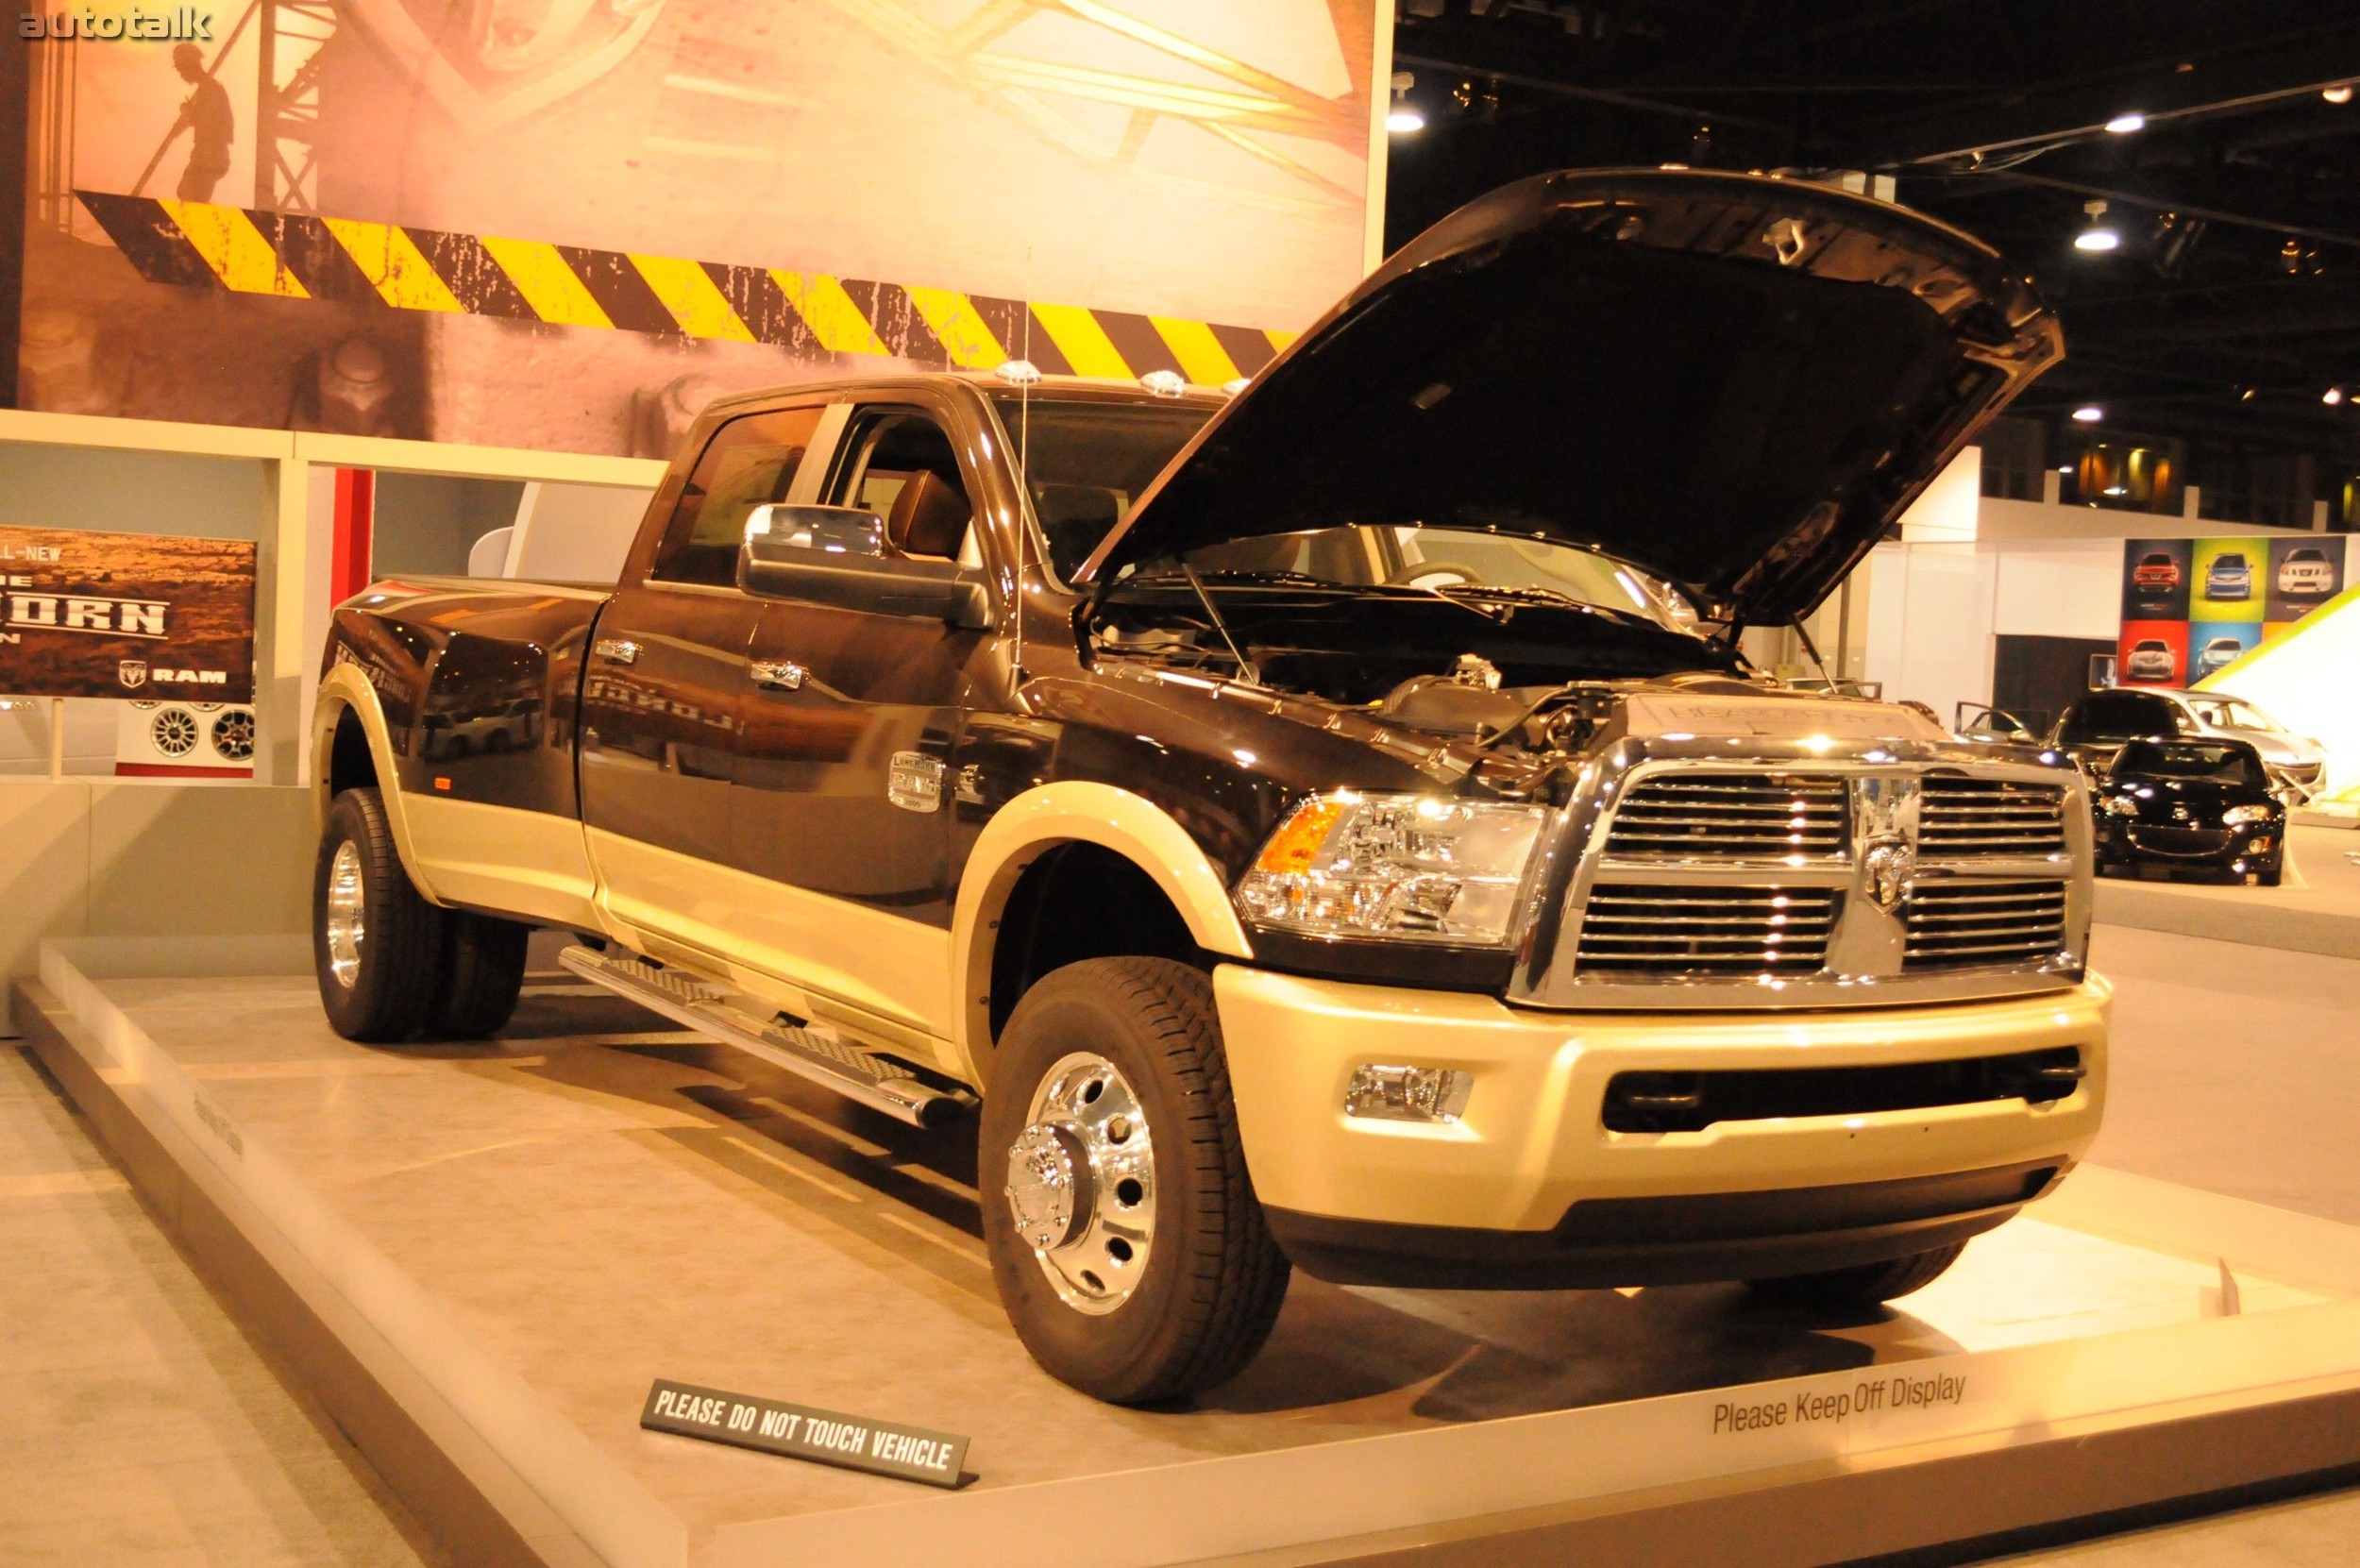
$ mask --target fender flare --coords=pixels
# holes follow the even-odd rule
[[[428,879],[421,872],[389,733],[379,694],[356,666],[342,662],[333,665],[321,680],[313,707],[312,761],[315,815],[323,830],[332,801],[331,767],[334,738],[343,712],[348,709],[357,716],[365,737],[400,862],[413,885],[431,902],[442,903]]]
[[[1035,787],[1015,797],[990,818],[969,855],[954,903],[952,954],[958,1002],[952,1011],[955,1047],[980,1086],[990,1045],[991,936],[1018,881],[1042,852],[1062,844],[1089,843],[1120,854],[1148,874],[1178,910],[1197,945],[1210,952],[1250,961],[1254,952],[1220,871],[1188,831],[1163,808],[1136,793],[1099,782],[1066,781]]]

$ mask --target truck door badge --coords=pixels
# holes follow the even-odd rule
[[[939,759],[918,751],[898,751],[891,756],[886,786],[886,797],[893,805],[915,812],[929,813],[938,810],[941,801],[944,763]]]

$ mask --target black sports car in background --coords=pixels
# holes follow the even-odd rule
[[[2204,871],[2273,887],[2282,881],[2286,824],[2284,804],[2273,792],[2258,751],[2249,743],[2234,740],[2149,738],[2128,741],[2107,766],[2095,797],[2099,872]]]

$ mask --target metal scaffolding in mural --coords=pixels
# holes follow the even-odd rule
[[[46,41],[26,46],[32,50],[30,93],[32,97],[29,157],[34,222],[62,233],[71,231],[76,209],[74,194],[74,152],[77,99],[77,76],[75,44],[67,41]]]
[[[203,68],[206,77],[214,79],[251,26],[256,38],[256,77],[254,207],[265,211],[316,212],[318,206],[316,144],[320,121],[318,90],[322,49],[338,29],[337,10],[331,0],[251,0]],[[177,122],[158,145],[132,190],[142,194],[183,126]],[[71,194],[63,198],[70,217]],[[71,179],[60,189],[70,193]]]
[[[336,35],[339,14],[330,0],[257,0],[250,11],[259,14],[258,99],[254,205],[259,209],[312,213],[319,211],[317,147],[320,123],[319,83],[324,46]]]
[[[1357,156],[1365,156],[1369,132],[1364,114],[1348,100],[1328,99],[1223,53],[1095,0],[989,0],[955,26],[937,26],[897,0],[830,0],[835,8],[899,47],[1019,114],[1059,143],[1095,162],[1133,164],[1159,118],[1186,123],[1287,174],[1326,200],[1357,201],[1361,193],[1339,182],[1270,136],[1324,142]],[[1160,59],[1170,76],[1094,68],[991,46],[1026,21],[1053,15],[1116,36]],[[1049,102],[1058,96],[1126,109],[1130,113],[1119,141],[1109,142]]]

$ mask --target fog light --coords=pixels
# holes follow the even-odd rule
[[[2253,838],[2249,841],[2249,851],[2253,853],[2266,852],[2271,849],[2274,840],[2269,836],[2264,835]]]
[[[1474,1074],[1462,1071],[1402,1065],[1367,1064],[1356,1069],[1346,1089],[1343,1105],[1347,1116],[1424,1122],[1457,1121],[1467,1104],[1474,1083]]]

